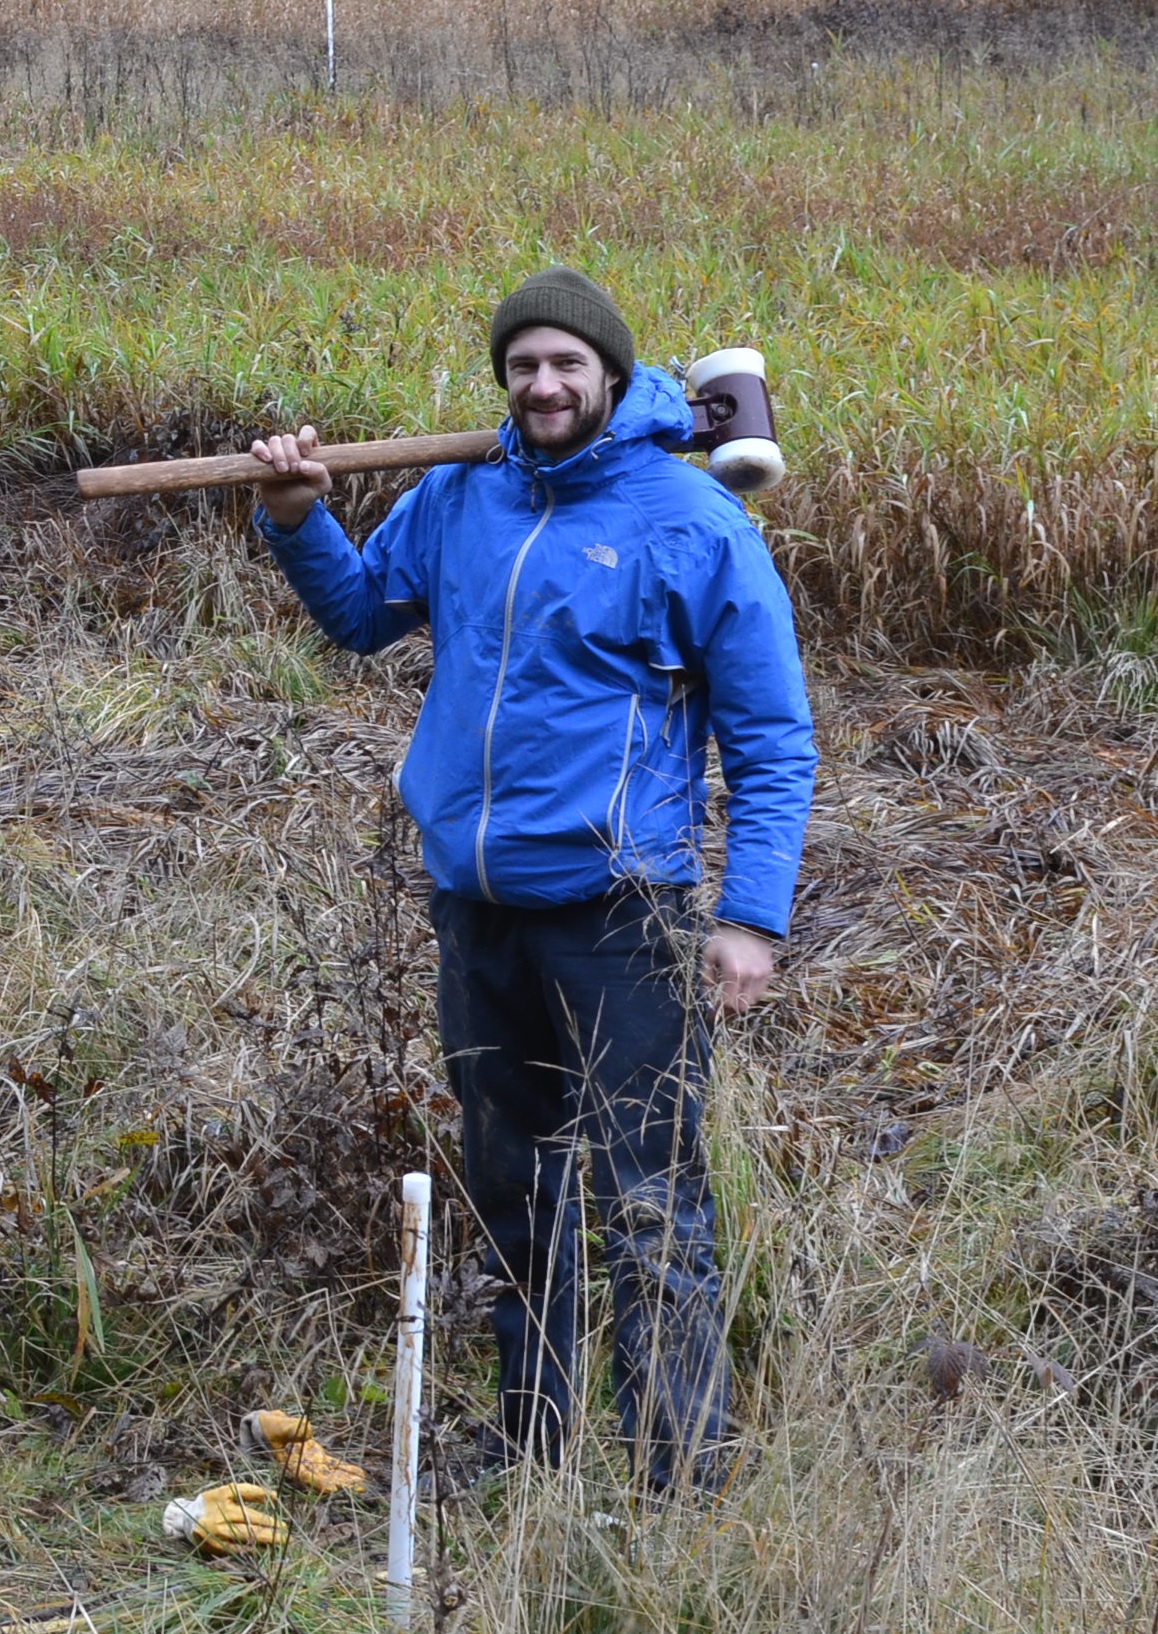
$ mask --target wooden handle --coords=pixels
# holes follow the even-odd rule
[[[80,494],[86,499],[132,494],[170,492],[280,480],[268,464],[247,453],[191,459],[148,461],[133,465],[80,469],[76,474]],[[478,463],[497,446],[497,435],[493,430],[429,435],[323,446],[311,456],[336,474],[364,471],[426,467],[446,463]]]

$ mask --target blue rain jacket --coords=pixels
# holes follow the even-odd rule
[[[437,467],[401,498],[359,553],[321,502],[293,534],[277,529],[261,511],[257,523],[287,577],[323,631],[338,644],[364,654],[384,648],[426,619],[433,635],[434,673],[399,778],[400,793],[422,833],[426,867],[437,885],[465,896],[533,908],[592,898],[632,875],[665,884],[699,879],[709,732],[715,733],[728,794],[727,862],[717,917],[782,935],[786,928],[812,790],[816,756],[789,600],[764,543],[740,503],[706,473],[668,452],[691,439],[691,413],[678,382],[659,369],[638,366],[602,438],[557,465],[535,463],[509,420],[500,429],[501,456],[490,464]]]

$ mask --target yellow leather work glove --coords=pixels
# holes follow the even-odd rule
[[[288,1537],[288,1524],[284,1519],[252,1506],[276,1502],[276,1494],[263,1487],[248,1483],[229,1483],[203,1492],[194,1498],[173,1500],[165,1508],[162,1525],[166,1536],[183,1537],[206,1553],[217,1555],[232,1555],[260,1546],[265,1547],[283,1545]]]
[[[258,1450],[265,1452],[284,1470],[286,1478],[302,1486],[326,1495],[341,1490],[365,1493],[367,1476],[361,1467],[341,1460],[331,1454],[314,1438],[311,1422],[303,1416],[293,1416],[277,1409],[249,1412],[241,1421],[241,1447],[243,1452],[251,1453]]]

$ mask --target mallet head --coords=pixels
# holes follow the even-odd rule
[[[785,475],[785,464],[776,437],[774,418],[766,387],[764,357],[754,348],[734,346],[710,354],[690,365],[687,376],[694,418],[693,447],[708,453],[710,473],[732,492],[759,492],[775,487]]]

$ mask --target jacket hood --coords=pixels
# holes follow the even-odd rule
[[[558,464],[537,461],[526,448],[510,416],[499,427],[498,438],[508,458],[533,474],[552,479],[582,473],[594,458],[605,464],[613,449],[649,439],[670,450],[688,446],[692,435],[693,415],[682,387],[669,373],[657,367],[636,363],[626,390],[601,436]]]

